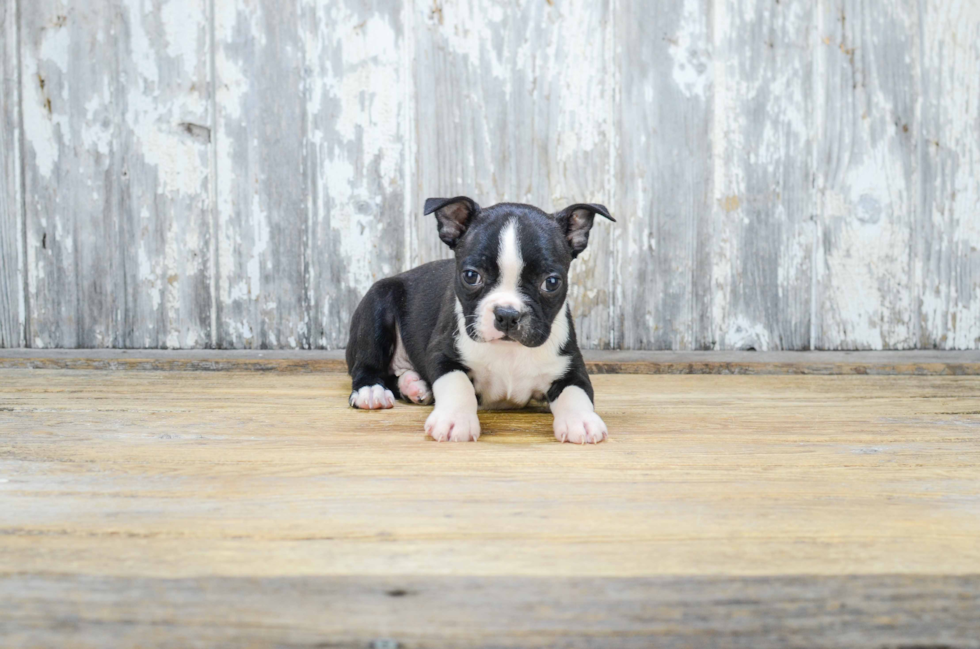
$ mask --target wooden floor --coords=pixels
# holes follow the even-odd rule
[[[0,369],[0,646],[577,647],[980,647],[980,376],[594,376],[598,406],[611,432],[608,444],[580,447],[554,442],[546,412],[481,413],[484,436],[474,444],[436,444],[420,432],[429,408],[399,404],[392,411],[366,412],[346,408],[350,380],[340,373],[184,372]]]

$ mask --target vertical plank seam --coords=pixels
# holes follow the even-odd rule
[[[402,30],[403,34],[402,53],[402,81],[404,85],[402,95],[404,115],[402,119],[403,135],[403,237],[403,258],[400,270],[405,271],[417,264],[418,248],[417,232],[415,227],[416,207],[416,188],[413,183],[419,172],[415,169],[418,164],[416,139],[418,125],[417,120],[418,112],[416,104],[415,87],[416,64],[415,55],[414,3],[404,1],[402,9]]]
[[[690,257],[689,293],[688,297],[690,310],[689,316],[690,328],[686,347],[690,350],[698,350],[701,346],[700,319],[701,315],[699,307],[702,298],[700,294],[698,278],[700,270],[698,264],[699,238],[701,220],[704,216],[705,210],[695,209],[690,222],[690,240],[688,253]],[[714,0],[706,1],[707,15],[705,16],[707,37],[710,57],[713,59],[715,55],[713,27],[714,17]],[[708,90],[711,101],[706,101],[706,109],[714,111],[714,73]],[[709,207],[714,193],[714,175],[712,167],[709,200]],[[713,153],[714,147],[712,133],[709,131],[709,159]],[[714,165],[709,160],[706,164]]]
[[[218,235],[217,169],[217,102],[216,47],[215,0],[208,0],[208,60],[210,83],[209,103],[211,136],[209,143],[209,178],[208,189],[210,206],[209,235],[210,250],[208,267],[210,290],[209,328],[209,344],[212,349],[218,348],[218,260],[217,256],[219,248]]]
[[[696,279],[698,270],[697,265],[697,256],[696,251],[698,226],[700,217],[696,209],[688,221],[688,235],[689,239],[687,249],[690,270],[688,275],[689,330],[678,338],[676,331],[669,337],[682,343],[678,346],[696,350],[697,344],[698,327],[697,320],[697,302]],[[709,0],[708,6],[709,12],[705,19],[711,21],[711,7],[714,3]],[[687,338],[686,346],[682,341]]]
[[[301,347],[311,350],[317,346],[316,338],[317,328],[313,326],[316,318],[316,277],[315,252],[319,202],[318,198],[319,148],[313,135],[315,128],[314,108],[311,104],[312,91],[311,86],[314,66],[310,64],[310,48],[312,47],[314,59],[317,55],[319,34],[317,10],[317,4],[313,2],[311,8],[312,38],[299,38],[303,46],[303,92],[304,128],[302,152],[305,178],[308,184],[306,189],[307,203],[305,242],[304,250],[306,257],[303,265],[304,281],[304,303],[303,308],[305,323],[304,338]],[[303,12],[300,8],[300,30],[302,30]]]
[[[622,76],[620,68],[621,58],[616,56],[616,17],[619,10],[618,0],[609,0],[607,7],[607,63],[612,79],[607,98],[607,117],[609,128],[609,159],[607,164],[606,197],[612,204],[613,213],[616,214],[622,204],[617,193],[617,178],[619,143],[619,122],[616,110],[621,93]],[[623,232],[615,231],[608,240],[614,242],[608,263],[608,293],[610,302],[608,323],[609,339],[608,348],[615,349],[622,347],[626,335],[617,336],[620,325],[625,322],[621,312],[624,303],[622,282],[616,282],[617,270],[621,269]],[[627,227],[627,216],[621,218],[621,227]]]
[[[21,0],[14,0],[14,24],[16,59],[16,102],[17,110],[15,135],[16,140],[14,154],[17,158],[14,163],[15,170],[19,177],[15,183],[19,195],[15,200],[20,218],[20,239],[18,253],[18,263],[22,281],[22,294],[19,299],[23,346],[28,348],[32,346],[30,333],[32,323],[30,315],[31,310],[29,269],[27,258],[27,239],[26,182],[23,93],[23,68],[21,22]]]
[[[924,25],[923,0],[918,0],[916,4],[917,11],[918,51],[918,82],[915,90],[918,95],[915,102],[914,116],[917,122],[915,143],[916,151],[916,173],[918,177],[915,187],[917,195],[913,209],[915,213],[911,222],[909,261],[913,284],[909,287],[913,322],[911,330],[912,336],[910,348],[915,349],[922,347],[922,312],[923,270],[921,266],[923,237],[921,224],[926,220],[925,206],[925,176],[923,172],[925,160],[924,133],[922,111],[925,98],[923,87],[925,76],[924,62],[925,56],[924,48],[925,42]]]
[[[402,44],[401,48],[402,56],[401,73],[402,77],[402,139],[402,262],[399,271],[405,271],[413,266],[415,259],[415,250],[412,234],[415,212],[413,201],[414,192],[412,186],[412,180],[415,170],[412,166],[414,162],[412,154],[415,134],[414,118],[415,114],[413,88],[415,81],[414,73],[415,67],[414,57],[415,53],[414,43],[415,33],[412,16],[412,2],[404,2],[402,6]]]
[[[820,249],[823,202],[817,176],[821,144],[821,138],[817,137],[811,149],[810,190],[812,198],[811,205],[812,212],[811,218],[813,237],[811,244],[810,313],[809,334],[809,350],[817,350],[817,322],[818,272],[821,261]],[[817,89],[821,79],[818,58],[826,53],[826,48],[821,46],[822,40],[824,11],[823,0],[819,0],[813,4],[815,37],[813,43],[816,50],[811,58],[811,129],[819,122],[818,103],[820,96]]]
[[[719,41],[723,32],[722,24],[726,17],[726,0],[712,0],[709,33],[709,40],[711,47],[713,80],[710,101],[711,120],[710,147],[711,178],[708,205],[704,215],[709,219],[708,228],[711,238],[707,244],[709,252],[709,280],[708,329],[706,337],[711,344],[705,346],[712,351],[727,348],[718,341],[723,337],[718,335],[720,326],[725,320],[727,313],[722,314],[718,321],[715,320],[715,295],[710,289],[714,282],[714,270],[719,260],[715,254],[717,222],[716,214],[719,183],[723,183],[726,176],[725,124],[721,121],[724,114],[720,109],[724,104],[727,82],[724,56],[728,46],[722,47]],[[725,286],[720,290],[729,291],[730,286]],[[730,260],[724,260],[720,263],[732,264]],[[730,296],[726,295],[724,299],[730,301]],[[719,308],[724,308],[723,302]]]
[[[102,347],[139,347],[151,345],[146,331],[141,342],[136,337],[136,320],[140,317],[135,302],[131,304],[128,292],[128,276],[126,264],[126,251],[120,251],[115,254],[107,255],[108,279],[108,316],[99,314],[106,332],[100,342]],[[112,182],[110,191],[105,192],[108,206],[103,208],[101,224],[107,234],[111,228],[116,238],[116,247],[122,247],[131,239],[126,235],[130,224],[124,212],[124,190],[121,182]],[[153,346],[158,348],[166,343],[166,330],[167,312],[164,290],[160,289],[159,296],[162,308],[156,310],[155,317],[156,323]],[[120,96],[124,78],[121,74],[125,53],[119,53],[125,37],[121,36],[113,44],[114,60],[109,68],[116,76],[115,84]],[[126,147],[113,145],[110,149],[111,155],[106,168],[117,175],[126,165]],[[124,138],[125,113],[121,102],[114,102],[113,130],[120,141]],[[130,8],[124,13],[123,7],[118,7],[115,15],[120,22],[121,32],[132,23],[141,22],[145,19]],[[142,234],[135,234],[132,240],[139,250],[143,245]],[[75,346],[87,345],[80,337]],[[158,95],[153,103],[161,101]]]

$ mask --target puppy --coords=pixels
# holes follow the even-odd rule
[[[554,435],[560,442],[599,443],[607,438],[607,427],[594,410],[593,389],[580,352],[566,298],[569,263],[585,250],[596,213],[614,222],[606,207],[596,204],[574,204],[552,215],[530,205],[503,203],[483,209],[468,197],[426,199],[425,215],[435,213],[440,239],[455,252],[455,259],[429,263],[374,284],[357,307],[352,320],[346,356],[353,389],[348,403],[357,409],[393,408],[395,395],[418,404],[436,403],[424,426],[427,434],[438,441],[476,441],[481,433],[477,408],[521,408],[533,400],[547,401],[554,416]]]

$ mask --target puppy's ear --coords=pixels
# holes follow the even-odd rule
[[[611,221],[615,221],[606,207],[600,204],[574,204],[553,215],[559,226],[565,234],[573,260],[587,247],[590,231],[596,214],[600,214]]]
[[[424,211],[425,216],[435,211],[440,239],[451,248],[455,248],[459,240],[467,230],[474,215],[481,209],[472,199],[463,196],[452,198],[429,198],[425,200]]]

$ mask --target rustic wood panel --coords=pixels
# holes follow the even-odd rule
[[[419,197],[467,194],[484,206],[503,201],[531,203],[551,212],[574,202],[604,202],[616,216],[615,183],[611,150],[616,136],[612,113],[616,76],[612,53],[615,47],[608,1],[575,0],[558,2],[512,1],[491,7],[475,0],[453,3],[418,0],[414,17],[415,28],[418,178]],[[597,219],[587,251],[573,264],[571,303],[581,343],[589,348],[614,346],[617,314],[615,261],[610,243],[628,216],[618,225]],[[420,209],[409,218],[418,218],[418,255],[421,262],[450,256],[450,252],[437,236],[434,217],[421,217]]]
[[[306,279],[309,265],[310,179],[307,170],[307,144],[308,130],[303,16],[298,1],[255,0],[247,2],[219,2],[214,5],[216,112],[215,157],[216,191],[216,346],[234,348],[261,348],[287,346],[309,346]]]
[[[37,347],[186,347],[206,345],[209,338],[210,279],[207,271],[210,203],[208,196],[209,135],[207,6],[204,0],[135,1],[76,6],[47,0],[21,4],[22,82],[25,147],[24,166],[27,215],[28,299],[31,311],[28,344]]]
[[[421,426],[430,408],[400,404],[390,411],[366,412],[348,408],[349,378],[342,374],[184,373],[2,370],[1,388],[4,468],[0,570],[165,577],[408,574],[588,576],[843,574],[977,574],[980,570],[977,427],[980,404],[975,377],[773,376],[596,376],[597,407],[611,428],[611,442],[585,448],[554,442],[548,412],[481,412],[485,435],[473,445],[426,442]]]
[[[769,0],[735,0],[715,4],[714,101],[713,139],[715,176],[710,237],[712,345],[721,349],[810,349],[812,259],[814,235],[812,182],[813,82],[812,63],[814,52],[813,5],[803,2],[773,2]]]
[[[350,313],[372,280],[449,254],[420,208],[426,196],[465,193],[484,203],[524,200],[551,210],[580,199],[607,203],[620,222],[596,224],[589,251],[574,266],[571,298],[582,345],[589,348],[664,349],[980,349],[980,160],[978,8],[966,0],[822,0],[812,3],[753,0],[431,1],[121,0],[78,8],[56,0],[27,3],[5,0],[3,14],[2,182],[0,205],[0,347],[337,348],[345,344]]]
[[[95,646],[114,630],[121,644],[234,644],[249,632],[252,644],[366,643],[374,638],[396,638],[407,646],[554,645],[561,634],[595,640],[592,646],[665,636],[686,647],[733,636],[788,646],[976,646],[980,519],[980,414],[976,377],[772,376],[596,376],[597,404],[613,435],[605,445],[581,447],[555,443],[546,411],[480,413],[485,435],[473,445],[426,442],[420,430],[430,408],[400,404],[388,412],[363,412],[346,407],[350,379],[341,374],[187,373],[0,370],[0,507],[3,517],[0,539],[0,645],[54,644],[71,634]]]
[[[617,65],[621,79],[614,124],[617,130],[616,203],[621,221],[614,226],[617,264],[613,288],[617,297],[614,317],[619,335],[617,346],[632,349],[686,349],[712,347],[709,245],[711,240],[710,205],[712,181],[711,150],[712,51],[709,2],[698,0],[669,3],[654,3],[630,0],[617,4],[616,35]]]
[[[411,5],[393,0],[347,0],[343,2],[316,2],[304,9],[311,27],[305,35],[307,105],[311,225],[309,238],[307,292],[310,328],[309,346],[335,348],[346,346],[350,318],[360,299],[375,281],[409,268],[413,235],[410,227],[421,214],[409,175],[415,164],[411,145],[415,130],[413,105],[408,98],[411,91],[412,65],[404,22],[411,19]],[[296,347],[287,340],[279,346]]]
[[[0,348],[24,347],[25,315],[23,232],[24,218],[20,156],[21,132],[19,89],[17,0],[0,0]]]
[[[915,107],[920,97],[920,48],[918,8],[912,0],[883,3],[858,0],[824,0],[816,20],[821,44],[817,52],[815,126],[817,140],[816,189],[820,197],[814,307],[814,347],[824,349],[875,349],[908,348],[915,346],[916,294],[912,269],[913,219],[918,207],[920,175],[918,132],[921,124]]]
[[[407,83],[399,3],[391,2],[219,3],[216,15],[217,136],[216,155],[218,210],[218,346],[232,348],[334,348],[346,344],[349,319],[358,301],[374,281],[403,270],[406,206],[403,157],[408,107],[401,97]]]
[[[321,647],[358,649],[399,647],[496,648],[683,648],[720,645],[734,649],[930,647],[948,649],[980,648],[980,576],[948,577],[931,575],[722,578],[659,577],[645,578],[423,577],[416,576],[245,578],[204,577],[179,579],[76,575],[16,574],[0,577],[0,593],[7,605],[0,610],[0,639],[7,648],[69,645],[79,649],[114,647]]]
[[[916,217],[916,253],[915,266],[920,314],[918,344],[923,347],[956,348],[980,348],[980,116],[980,5],[974,2],[927,0],[922,3],[922,112],[919,139],[922,181],[921,200]]]

